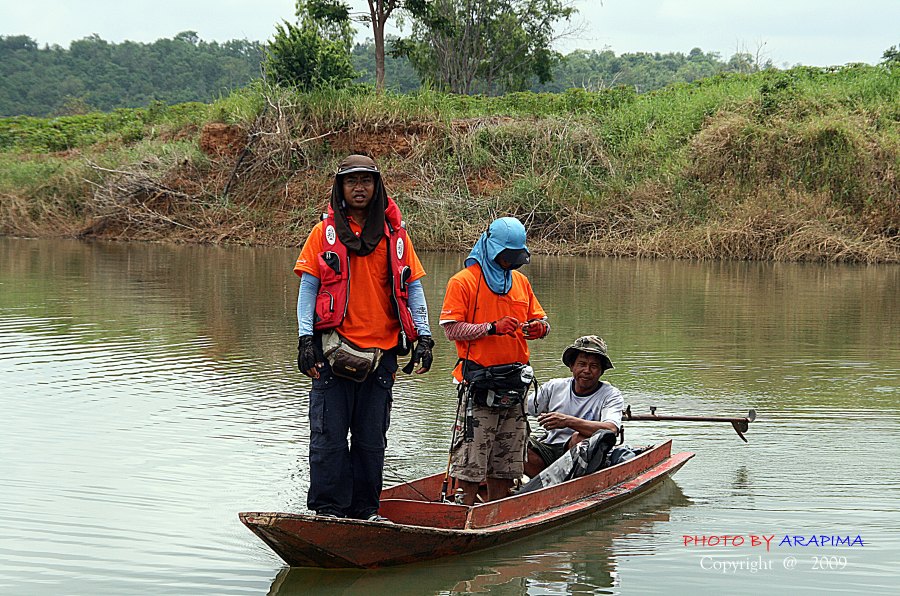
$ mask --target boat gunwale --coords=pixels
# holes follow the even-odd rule
[[[593,500],[619,486],[645,475],[670,462],[673,458],[684,455],[688,455],[685,461],[694,455],[688,452],[671,453],[660,461],[645,468],[634,474],[593,492],[544,510],[539,510],[518,518],[510,519],[494,524],[472,527],[470,523],[472,512],[480,508],[488,508],[497,509],[515,499],[564,487],[572,487],[573,483],[584,482],[596,476],[629,464],[657,450],[671,445],[671,439],[651,448],[634,458],[586,476],[576,478],[529,493],[514,495],[496,501],[470,506],[458,505],[468,510],[464,527],[458,528],[447,528],[396,522],[388,524],[372,521],[347,518],[325,518],[307,513],[273,512],[240,512],[239,516],[242,522],[252,530],[254,525],[265,527],[277,527],[278,521],[292,520],[323,525],[349,526],[384,529],[389,528],[393,531],[450,536],[491,534],[511,528],[527,527],[535,524],[542,525],[548,523],[548,519],[529,522],[529,518],[537,517],[556,519],[557,517],[549,514],[585,501]],[[456,505],[412,499],[385,499],[385,501],[448,505]],[[668,475],[672,472],[663,471],[652,476]],[[624,494],[635,492],[636,488],[624,492]],[[603,504],[607,499],[600,499],[597,504]],[[581,508],[572,513],[581,513]]]

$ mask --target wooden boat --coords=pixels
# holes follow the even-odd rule
[[[549,529],[529,538],[511,542],[500,547],[416,564],[370,569],[335,569],[284,566],[272,581],[268,594],[272,596],[285,596],[312,593],[333,594],[484,594],[492,590],[507,593],[504,589],[523,577],[530,577],[538,582],[559,579],[560,570],[581,566],[586,558],[593,562],[580,580],[596,588],[616,586],[618,549],[615,544],[651,530],[657,525],[670,522],[676,512],[693,504],[673,478],[665,478],[653,489],[610,510],[580,519],[575,523]]]
[[[666,477],[676,472],[694,454],[684,453],[671,454],[671,440],[642,453],[636,458],[592,474],[537,491],[471,507],[449,503],[433,502],[426,495],[438,495],[443,477],[438,474],[387,488],[382,492],[380,513],[396,523],[392,524],[348,519],[325,518],[306,514],[278,513],[241,513],[239,519],[291,566],[333,568],[371,568],[403,564],[485,549],[574,521],[649,490]]]
[[[395,523],[321,517],[309,514],[244,512],[239,514],[241,521],[260,538],[290,566],[329,568],[375,568],[416,562],[485,549],[572,522],[647,491],[681,468],[694,454],[686,452],[671,454],[671,440],[644,451],[635,458],[588,475],[535,491],[473,506],[428,500],[440,495],[443,473],[386,488],[382,492],[379,513]]]

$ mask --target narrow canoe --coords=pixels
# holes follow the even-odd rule
[[[395,523],[319,517],[309,514],[244,512],[239,514],[241,521],[260,538],[290,566],[329,568],[372,568],[406,564],[485,549],[572,522],[649,490],[682,467],[695,454],[686,452],[672,454],[670,440],[643,452],[635,458],[591,474],[539,490],[473,506],[433,501],[440,493],[443,474],[437,474],[386,488],[382,492],[379,513]]]

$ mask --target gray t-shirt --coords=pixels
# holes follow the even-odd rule
[[[586,396],[579,396],[574,393],[573,378],[569,377],[549,380],[541,386],[536,400],[528,400],[528,410],[530,415],[547,412],[559,412],[586,420],[602,422],[612,422],[620,429],[624,402],[621,392],[614,386],[606,382],[602,382],[596,391]],[[556,444],[568,441],[575,432],[569,428],[549,430],[543,442],[549,444]]]

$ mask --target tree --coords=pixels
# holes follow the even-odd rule
[[[384,57],[384,88],[388,88],[401,93],[410,93],[420,88],[420,79],[406,57],[396,57],[387,53]],[[376,53],[373,40],[368,40],[364,43],[356,43],[352,53],[354,70],[359,74],[358,82],[377,86],[376,75],[377,67],[375,59]],[[386,44],[390,44],[392,40],[389,38],[385,40]]]
[[[342,87],[348,84],[357,76],[352,65],[351,53],[353,30],[349,23],[346,6],[337,0],[296,0],[296,10],[299,26],[286,22],[276,26],[276,33],[268,48],[264,65],[264,72],[274,83],[293,85],[305,90],[326,86]]]
[[[414,19],[412,36],[394,45],[395,53],[408,57],[422,79],[455,93],[468,94],[479,92],[493,94],[529,88],[533,76],[543,83],[551,79],[551,67],[560,56],[549,47],[557,37],[553,26],[561,20],[569,20],[576,10],[563,0],[407,0],[404,6]]]
[[[900,64],[900,50],[898,50],[898,46],[894,45],[884,51],[881,64],[886,65],[896,65]]]
[[[765,57],[764,49],[768,42],[757,42],[755,50],[751,52],[744,44],[739,44],[734,55],[729,60],[727,66],[727,71],[748,74],[766,70],[773,69],[774,65],[771,59]]]
[[[369,9],[368,13],[360,13],[350,14],[349,7],[340,0],[297,0],[299,16],[301,4],[306,5],[308,12],[317,19],[327,21],[336,26],[340,24],[348,28],[351,20],[369,23],[372,29],[375,55],[375,74],[376,90],[381,93],[384,89],[385,69],[385,25],[394,12],[402,7],[404,0],[367,0]]]
[[[15,35],[13,36],[0,36],[0,52],[27,51],[36,51],[39,49],[36,41],[30,37],[25,35]]]
[[[370,12],[369,19],[372,27],[375,52],[376,92],[382,92],[384,88],[385,66],[385,39],[384,34],[386,22],[394,11],[401,5],[401,0],[368,0]]]
[[[26,36],[0,36],[0,116],[73,114],[89,110],[110,110],[121,107],[142,107],[155,100],[171,103],[190,101],[210,101],[259,77],[264,48],[258,41],[234,40],[221,44],[202,41],[194,31],[184,31],[169,39],[160,39],[150,44],[126,41],[119,44],[108,42],[95,35],[71,42],[70,50],[57,45],[40,47],[36,41]]]
[[[754,63],[752,54],[748,52],[735,52],[729,60],[727,64],[727,71],[744,74],[748,74],[757,71]]]
[[[192,30],[189,30],[178,33],[174,38],[175,41],[181,41],[187,43],[191,45],[196,46],[200,43],[200,39],[198,33]]]
[[[323,39],[335,41],[339,41],[349,53],[352,49],[355,31],[350,24],[349,7],[339,0],[296,0],[296,8],[295,13],[300,23],[304,25],[314,27]]]
[[[349,83],[355,76],[350,57],[342,43],[323,39],[316,29],[307,25],[296,26],[287,22],[276,26],[276,33],[268,47],[263,70],[269,79],[278,84],[291,85],[307,90],[325,86],[341,87]]]

